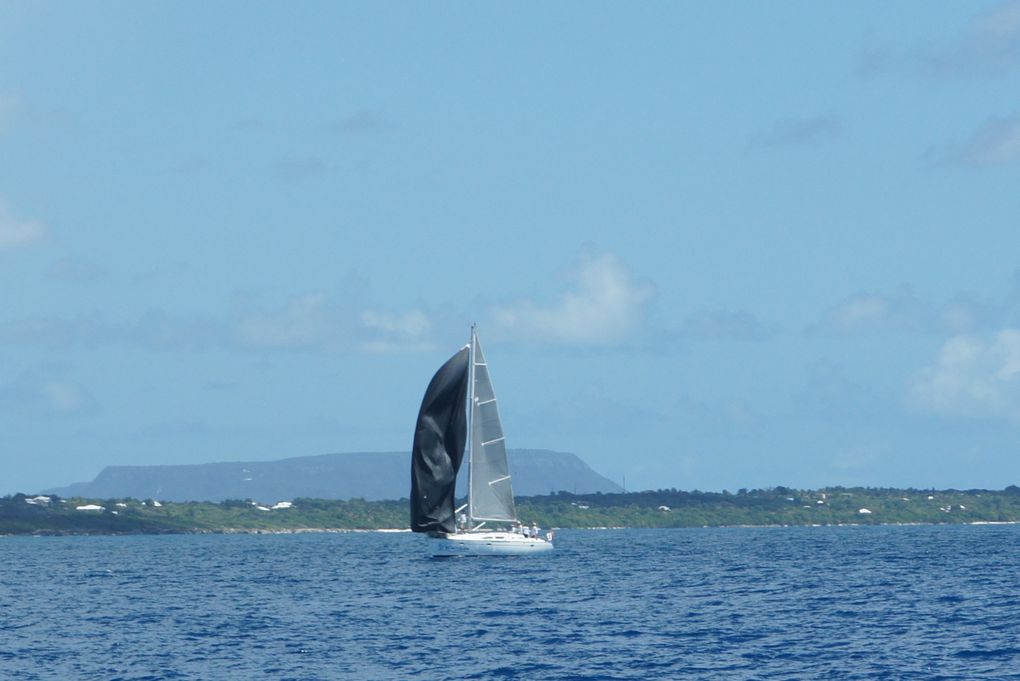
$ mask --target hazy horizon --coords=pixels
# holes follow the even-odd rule
[[[240,459],[168,464],[159,463],[143,464],[117,464],[108,467],[153,466],[191,466],[263,463],[277,462],[288,459],[340,456],[351,454],[391,454],[395,452],[363,452],[333,452],[311,455],[301,455],[276,459],[268,459],[256,461]],[[677,489],[681,491],[694,491],[708,493],[736,493],[749,490],[786,488],[812,490],[838,487],[846,485],[833,484],[799,488],[779,483],[761,488],[743,486],[734,488],[704,489],[671,485],[637,489],[630,487],[623,488],[623,493],[633,493],[650,492],[665,489]],[[55,490],[83,483],[93,482],[108,466],[104,466],[91,478],[46,485],[39,489],[29,490],[19,490],[4,494],[21,493],[27,494],[50,493],[45,490]],[[999,487],[967,488],[949,485],[936,488],[929,486],[910,485],[894,486],[882,486],[894,489],[916,489],[920,490],[935,489],[979,489],[991,491],[1004,491],[1011,487],[1017,487],[1016,483],[1006,483]],[[627,481],[610,479],[597,469],[589,465],[583,457],[572,452],[554,452],[574,455],[599,476],[622,488]],[[530,451],[553,451],[539,448]],[[510,450],[509,455],[513,458],[514,450]],[[577,494],[594,494],[589,491]]]

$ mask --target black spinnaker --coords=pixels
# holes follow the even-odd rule
[[[412,531],[453,533],[456,529],[454,502],[456,477],[463,458],[466,435],[466,421],[465,404],[468,379],[469,348],[465,347],[446,362],[432,378],[423,398],[417,421],[412,453],[410,515]]]

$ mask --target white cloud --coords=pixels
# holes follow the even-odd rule
[[[352,307],[339,304],[323,293],[312,293],[295,298],[279,310],[248,315],[239,322],[240,337],[243,344],[253,348],[314,351],[329,350],[358,350],[368,352],[422,351],[430,348],[434,325],[426,313],[417,309],[402,313],[382,312],[368,309],[359,311]]]
[[[994,39],[1005,40],[1020,39],[1020,0],[1012,0],[1001,3],[986,14],[977,18],[974,28],[977,35],[990,37]]]
[[[238,348],[257,351],[291,351],[316,352],[337,350],[371,352],[412,352],[428,350],[434,346],[435,322],[427,312],[418,309],[402,312],[358,311],[357,307],[339,304],[326,293],[308,293],[294,298],[277,309],[232,310],[216,316],[186,315],[153,309],[134,319],[112,320],[101,314],[84,314],[71,318],[35,317],[0,321],[0,344],[42,347],[61,350],[74,347],[124,346],[151,351],[202,351],[214,348]]]
[[[112,325],[111,330],[125,342],[145,349],[164,351],[199,350],[224,345],[229,337],[229,331],[220,319],[201,315],[187,316],[171,313],[158,309],[146,311],[136,322],[118,325]]]
[[[293,349],[306,349],[334,345],[343,334],[340,314],[330,306],[327,296],[321,293],[305,294],[293,300],[280,310],[255,314],[241,321],[240,326],[241,339],[246,344],[257,347]]]
[[[835,310],[835,322],[842,327],[847,328],[883,322],[888,318],[890,305],[886,299],[876,296],[859,296],[847,302]]]
[[[74,412],[81,408],[85,400],[80,390],[73,384],[66,381],[46,380],[41,387],[41,391],[48,405],[55,411],[63,413]]]
[[[412,350],[426,350],[432,347],[431,339],[433,330],[433,323],[425,312],[415,309],[405,313],[394,313],[366,310],[361,313],[361,321],[366,332],[373,335],[362,342],[361,348],[370,352],[388,352]]]
[[[1009,328],[1000,331],[988,340],[972,335],[959,335],[948,340],[941,349],[933,365],[922,371],[912,386],[911,395],[916,404],[924,409],[943,415],[1004,419],[1020,423],[1020,330]]]
[[[961,294],[955,299],[945,303],[934,303],[919,298],[907,287],[902,287],[893,294],[879,294],[865,293],[854,295],[825,311],[821,319],[808,327],[807,332],[831,335],[851,335],[867,333],[899,332],[904,333],[959,333],[972,331],[992,314],[989,307],[976,301],[971,297]]]
[[[26,246],[43,238],[46,233],[45,225],[40,221],[19,219],[11,213],[5,200],[0,197],[0,251]]]
[[[9,384],[0,384],[0,404],[6,409],[21,410],[47,417],[69,416],[88,413],[96,408],[95,402],[87,390],[75,382],[64,377],[25,372]]]
[[[956,75],[985,74],[1006,71],[1020,63],[1020,0],[1008,0],[975,17],[968,28],[953,41],[927,54],[924,60],[929,69],[939,75]]]
[[[961,164],[978,166],[997,165],[1020,159],[1020,115],[1007,117],[990,119],[977,129],[966,142],[951,147],[946,157],[948,161]]]
[[[521,339],[562,344],[615,345],[627,339],[641,323],[645,307],[653,295],[653,286],[636,281],[627,268],[612,254],[586,258],[572,274],[573,288],[562,294],[557,301],[546,305],[529,300],[523,300],[492,310],[496,324],[506,335]]]
[[[28,345],[53,349],[84,347],[92,348],[113,345],[122,345],[160,351],[170,351],[202,349],[225,344],[228,337],[226,328],[220,320],[207,317],[189,318],[151,309],[135,321],[111,321],[101,314],[85,314],[69,319],[39,317],[0,321],[0,343],[15,345]]]
[[[430,324],[427,316],[419,310],[415,310],[402,314],[379,312],[368,310],[361,313],[361,319],[367,328],[376,329],[410,338],[420,337],[428,333]]]
[[[50,348],[64,349],[74,346],[93,346],[106,343],[117,337],[117,329],[100,316],[80,316],[73,319],[65,319],[37,317],[0,321],[0,342],[12,345],[27,345]]]
[[[903,46],[901,40],[879,40],[869,34],[858,64],[858,75],[867,76],[896,74],[942,78],[965,78],[1002,76],[1014,72],[1020,64],[1020,0],[1007,0],[980,11],[943,40],[927,41],[919,45]]]

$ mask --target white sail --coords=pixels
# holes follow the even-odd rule
[[[495,395],[488,369],[480,344],[472,328],[471,349],[471,383],[469,388],[471,436],[469,442],[469,516],[474,521],[508,521],[513,522],[517,520],[507,460],[506,446]]]

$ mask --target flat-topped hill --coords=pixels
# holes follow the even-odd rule
[[[108,466],[95,479],[45,491],[62,497],[155,499],[173,501],[220,501],[228,499],[252,499],[268,503],[300,497],[327,499],[362,498],[368,500],[400,499],[408,496],[410,487],[410,452],[377,452],[373,453],[341,453],[263,461],[154,466]],[[510,449],[509,462],[515,495],[529,496],[561,491],[574,493],[621,492],[622,488],[593,470],[574,454],[542,450]],[[462,478],[458,483],[458,490],[467,491]]]

